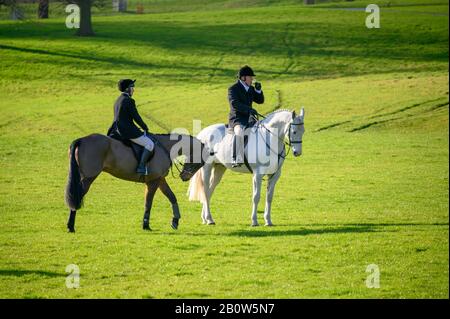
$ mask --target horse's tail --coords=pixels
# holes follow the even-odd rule
[[[67,185],[66,184],[65,200],[68,207],[72,210],[78,210],[82,205],[83,194],[81,181],[81,177],[79,167],[75,155],[76,150],[80,145],[81,139],[75,139],[70,146],[69,155],[70,162],[69,169]]]
[[[203,182],[203,168],[199,169],[190,180],[188,190],[189,201],[199,201],[203,203],[207,200],[206,199]]]

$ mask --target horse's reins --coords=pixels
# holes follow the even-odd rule
[[[173,163],[179,173],[180,176],[183,170],[177,165],[177,161],[179,165],[180,164],[177,159],[171,159],[169,151],[155,138],[152,138],[152,140],[154,139],[156,145],[156,143],[160,145],[160,146],[164,151],[164,152],[168,158],[170,163],[170,168],[172,177],[176,178],[173,173],[173,167],[172,165]],[[185,170],[184,172],[189,175],[190,178],[196,173],[192,171],[194,170]]]
[[[172,160],[169,152],[157,139],[153,137],[153,135],[149,133],[148,137],[149,136],[155,144],[158,144],[164,151],[164,152],[168,158],[170,163],[170,168],[172,176],[172,177],[176,178],[175,177],[173,173],[173,165],[171,164],[174,164],[176,168],[180,175],[182,171],[177,164],[177,160],[176,159]],[[151,122],[152,121],[165,130],[170,133],[168,127],[167,127],[162,123],[157,120],[147,113],[146,116],[150,118]],[[139,106],[147,104],[151,102],[152,101],[149,101],[139,104]],[[186,172],[193,176],[192,172],[188,171]]]
[[[282,139],[276,135],[261,122],[258,117],[263,117],[261,118],[266,119],[266,117],[260,113],[256,113],[257,117],[256,116],[252,114],[252,116],[256,119],[257,123],[257,127],[261,127],[268,131],[269,133],[275,137],[280,141],[283,143],[283,149],[279,154],[272,150],[272,149],[265,138],[264,137],[260,132],[261,137],[270,151],[278,156],[278,158],[282,158],[285,159],[288,155],[291,149],[293,143],[294,144],[301,144],[303,140],[297,141],[291,141],[290,134],[290,126],[293,125],[302,125],[305,123],[290,123],[288,128],[289,134],[288,139],[288,143],[286,143],[285,138]],[[288,150],[286,154],[282,155],[286,148],[286,146],[288,146]]]
[[[286,143],[284,139],[282,139],[277,136],[269,129],[258,119],[257,122],[257,128],[261,127],[263,128],[280,141],[283,142],[283,148],[281,152],[279,153],[275,152],[271,147],[267,141],[260,130],[259,134],[263,140],[266,145],[272,153],[278,156],[278,159],[283,158],[284,160],[289,153],[290,151],[290,144],[288,144]],[[286,147],[287,144],[289,146],[287,153],[285,151]],[[264,119],[267,118],[259,114],[258,115],[263,117]],[[285,155],[283,155],[283,153],[284,151],[285,153]]]
[[[181,171],[175,162],[175,158],[172,162],[169,151],[162,145],[157,138],[153,137],[153,134],[150,134],[149,132],[148,136],[145,132],[145,135],[151,139],[154,143],[155,145],[159,145],[163,150],[167,157],[170,163],[170,168],[172,176],[172,177],[176,178],[175,177],[173,173],[172,164],[175,164],[176,169],[178,170],[179,174],[181,174]]]
[[[255,119],[257,123],[257,128],[261,127],[263,128],[276,138],[283,143],[283,150],[279,153],[275,152],[267,142],[262,133],[260,131],[259,133],[264,142],[269,149],[272,153],[278,156],[278,159],[282,158],[285,159],[291,151],[292,144],[301,144],[303,140],[297,141],[291,141],[290,134],[290,125],[304,125],[304,123],[290,123],[288,130],[288,142],[286,142],[285,137],[281,138],[275,134],[262,123],[259,119],[259,116],[266,120],[266,117],[256,111],[256,115],[250,115]],[[164,151],[169,160],[172,177],[176,178],[173,173],[172,165],[173,163],[180,175],[182,171],[177,164],[176,159],[172,160],[168,151],[158,140],[149,134],[149,136],[154,142],[154,143],[159,145]],[[192,178],[193,173],[189,171],[185,172],[190,174]],[[285,152],[286,146],[288,146],[288,150],[289,151]],[[285,153],[283,156],[283,152]]]

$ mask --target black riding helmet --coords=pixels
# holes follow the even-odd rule
[[[126,79],[120,79],[118,83],[118,88],[121,92],[125,92],[129,87],[134,87],[134,82],[135,84],[136,80]]]
[[[239,78],[243,76],[255,76],[255,75],[252,69],[247,65],[245,65],[239,70],[238,75]]]

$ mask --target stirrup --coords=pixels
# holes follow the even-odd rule
[[[141,174],[139,175],[144,175],[144,176],[148,175],[148,171],[146,166],[143,168],[138,167],[136,171],[136,173]]]
[[[235,161],[233,161],[231,165],[233,169],[234,168],[241,167],[243,163]]]

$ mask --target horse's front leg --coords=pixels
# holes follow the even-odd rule
[[[179,220],[181,217],[180,213],[179,208],[175,194],[173,192],[165,179],[166,178],[161,178],[161,180],[159,184],[159,187],[163,194],[168,198],[171,203],[172,207],[173,215],[171,226],[173,229],[177,229],[179,224]]]
[[[259,226],[257,218],[257,209],[260,198],[261,190],[261,185],[263,176],[264,175],[255,173],[253,176],[253,200],[252,215],[251,220],[252,218],[252,226]]]
[[[276,173],[270,176],[268,182],[266,196],[265,210],[264,212],[265,226],[273,226],[271,219],[271,206],[274,193],[275,186],[281,174],[281,170],[279,169]]]
[[[153,200],[154,196],[159,184],[160,180],[156,180],[150,181],[146,183],[145,198],[145,208],[143,220],[143,229],[146,230],[151,230],[150,225],[150,214]]]

